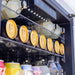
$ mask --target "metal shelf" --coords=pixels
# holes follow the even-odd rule
[[[16,46],[21,48],[22,49],[23,49],[22,46],[25,48],[31,49],[28,51],[32,52],[33,50],[33,53],[36,51],[40,53],[42,55],[44,53],[46,55],[58,57],[63,58],[65,61],[65,54],[64,56],[54,53],[50,52],[47,50],[43,50],[40,48],[34,47],[30,45],[25,44],[14,40],[11,40],[11,39],[0,36],[0,40],[3,40],[4,43],[3,44],[7,43],[8,42],[15,44]],[[27,17],[23,15],[18,13],[4,5],[1,5],[4,7],[9,9],[9,10],[14,12],[19,15],[20,19],[23,20],[27,20],[25,21],[29,22],[33,24],[32,27],[33,25],[32,29],[37,31],[39,35],[41,31],[38,30],[39,29],[43,31],[44,31],[44,32],[40,34],[44,34],[46,36],[45,30],[46,31],[48,35],[53,34],[57,36],[59,36],[50,31],[45,28],[32,20]],[[62,37],[60,35],[59,38],[63,40],[64,41],[66,40]],[[47,38],[49,37],[51,36],[47,36]],[[30,26],[31,28],[31,25]],[[8,48],[9,48],[9,47],[8,46]],[[11,48],[12,48],[12,47],[11,46]],[[16,47],[15,46],[15,48],[16,48]],[[38,29],[37,29],[37,28],[38,28]]]
[[[44,34],[48,39],[50,37],[51,39],[51,35],[49,34],[51,34],[58,37],[64,41],[66,40],[61,36],[56,35],[55,33],[45,28],[32,20],[25,16],[21,14],[20,14],[13,10],[2,4],[2,6],[17,14],[18,16],[19,14],[20,20],[23,19],[24,21],[24,19],[28,22],[32,23],[34,25],[34,29],[40,34],[40,31],[41,30],[44,32],[41,32],[41,34]],[[37,28],[41,28],[40,29],[39,31]],[[47,36],[46,34],[47,32]],[[21,17],[22,17],[22,18],[21,19]]]
[[[64,58],[64,56],[54,53],[52,53],[47,50],[43,50],[39,48],[34,47],[26,44],[24,44],[20,42],[15,41],[7,38],[3,37],[0,36],[0,40],[1,42],[0,43],[4,42],[3,43],[5,44],[7,42],[11,42],[16,45],[20,47],[21,46],[25,46],[23,47],[27,48],[37,51],[41,52],[54,56]]]

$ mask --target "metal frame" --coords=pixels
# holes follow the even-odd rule
[[[66,72],[67,73],[63,75],[75,75],[75,18],[71,18],[68,16],[69,14],[66,10],[59,5],[56,1],[50,0],[46,0],[46,2],[51,6],[65,17],[70,23],[70,25],[68,26],[66,26],[66,37],[68,37],[69,35],[69,39],[68,40],[70,41],[66,41],[65,39],[66,43],[66,50],[67,48],[66,53],[66,58],[65,56],[66,60],[66,63],[64,64],[62,63],[64,70],[68,71]],[[61,11],[61,9],[62,9],[62,10]],[[68,33],[68,36],[67,35]],[[44,0],[44,1],[45,1],[45,0]]]
[[[72,54],[72,75],[75,75],[75,17],[72,18],[70,24],[71,22],[71,27],[70,25],[71,29],[71,42]]]
[[[1,4],[2,0],[0,0],[0,36],[1,34]]]
[[[61,8],[63,7],[56,2],[58,1],[50,0],[42,0],[44,1],[54,8],[54,9],[63,15],[66,19],[70,21],[70,18],[68,17],[69,13],[63,8]],[[62,9],[62,10],[61,11],[61,9]]]

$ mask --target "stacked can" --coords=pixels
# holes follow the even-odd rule
[[[6,75],[20,75],[21,71],[20,64],[18,63],[7,63],[5,64],[6,68]]]
[[[0,75],[5,75],[5,68],[4,61],[2,60],[0,60]]]
[[[2,36],[8,38],[9,37],[11,39],[15,39],[18,33],[18,30],[16,22],[14,20],[10,19],[11,20],[4,20],[1,22],[2,26],[2,31],[1,29],[2,33]]]
[[[33,68],[33,75],[42,75],[42,71],[40,67],[36,66],[34,67]]]

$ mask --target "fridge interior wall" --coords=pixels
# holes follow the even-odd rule
[[[7,44],[10,45],[10,43],[8,43],[8,40],[4,40],[5,44],[4,42],[3,44],[1,40],[0,43],[1,41],[0,46],[0,59],[6,60],[4,61],[6,62],[11,61],[15,61],[16,62],[17,61],[21,63],[25,62],[23,61],[27,59],[31,62],[34,62],[39,59],[41,59],[41,57],[47,59],[45,60],[49,60],[51,55],[48,54],[47,56],[44,52],[44,55],[41,55],[42,52],[39,52],[39,51],[36,53],[37,52],[32,49],[31,51],[31,49],[28,51],[26,51],[26,47],[23,46],[19,47],[21,45],[16,46],[15,44],[15,48],[13,47],[8,47],[4,46]],[[58,26],[64,27],[66,32],[65,33],[65,62],[63,61],[61,61],[61,65],[63,66],[64,71],[66,74],[67,75],[72,75],[72,57],[71,53],[72,55],[71,46],[71,36],[70,25],[71,25],[70,21],[67,20],[64,14],[63,16],[62,13],[61,13],[56,10],[57,14],[57,19],[52,21],[55,23],[58,23],[60,25]],[[19,24],[20,25],[22,25],[22,23],[25,24],[24,20],[25,21],[26,20],[22,19],[17,18],[17,20],[15,17],[14,21],[15,19],[15,22]],[[23,10],[22,13],[25,14],[25,13],[23,12],[27,10]],[[30,59],[32,58],[35,60]],[[3,40],[3,38],[0,39]],[[14,45],[13,42],[12,45]],[[33,63],[32,63],[33,65],[35,64]],[[36,60],[35,58],[36,55]]]

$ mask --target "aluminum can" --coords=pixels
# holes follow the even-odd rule
[[[0,60],[0,75],[5,75],[5,68],[4,61],[2,60]]]
[[[5,71],[6,75],[21,75],[21,68],[19,63],[7,63],[5,64],[6,68],[6,73]]]

